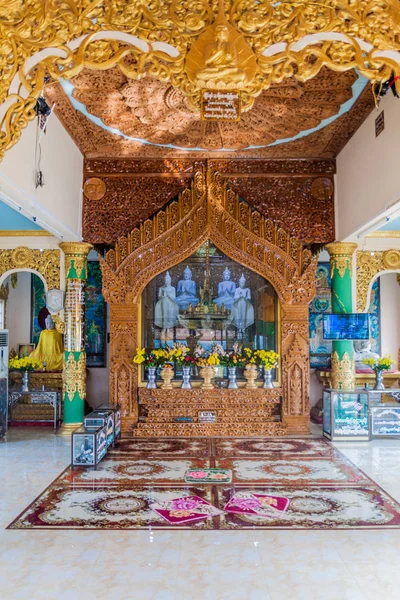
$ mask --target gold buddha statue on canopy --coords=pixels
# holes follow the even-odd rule
[[[209,85],[212,82],[217,87],[219,83],[226,83],[226,82],[238,84],[246,82],[246,75],[243,69],[238,66],[237,56],[235,46],[229,40],[229,27],[225,24],[218,24],[215,29],[215,42],[207,46],[205,50],[205,66],[197,71],[196,78],[198,82],[205,82]]]

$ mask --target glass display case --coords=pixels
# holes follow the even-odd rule
[[[119,406],[115,406],[107,404],[102,404],[94,409],[93,413],[102,413],[103,411],[107,411],[112,412],[113,419],[114,433],[114,442],[121,437],[121,412]]]
[[[368,392],[370,407],[370,438],[381,437],[400,437],[400,389],[392,389],[383,390],[375,390]]]
[[[369,426],[368,393],[364,390],[360,390],[352,392],[346,392],[339,390],[325,389],[323,392],[323,435],[333,441],[355,439],[361,441],[365,441],[369,440]]]
[[[107,408],[101,409],[97,408],[84,418],[84,425],[86,429],[90,429],[94,427],[105,426],[107,434],[107,448],[113,443],[115,438],[114,425],[114,415],[113,411]]]
[[[71,466],[72,470],[76,466],[93,466],[96,468],[98,464],[105,455],[107,451],[107,426],[105,425],[97,428],[87,429],[83,426],[73,432],[72,437],[71,451],[72,455]]]
[[[157,275],[145,288],[142,295],[142,317],[143,347],[156,348],[178,342],[193,347],[199,342],[208,352],[214,343],[220,343],[225,350],[231,349],[235,342],[256,349],[268,349],[278,351],[277,329],[279,309],[277,295],[272,285],[263,277],[230,259],[211,243],[207,242],[191,256],[169,270]],[[177,367],[174,376],[180,379],[182,370]],[[192,378],[197,379],[196,369],[193,369]]]
[[[400,389],[391,388],[383,390],[373,390],[359,389],[352,392],[344,392],[340,390],[324,389],[323,394],[323,435],[334,441],[354,439],[361,441],[366,441],[376,437],[400,437]]]

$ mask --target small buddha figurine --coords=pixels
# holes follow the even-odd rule
[[[181,310],[187,310],[190,304],[191,304],[193,308],[196,307],[199,302],[199,299],[196,294],[196,283],[192,279],[192,273],[190,268],[187,265],[184,271],[184,279],[179,281],[177,287],[177,293],[176,302]]]
[[[250,301],[251,297],[251,293],[250,289],[245,287],[246,281],[243,272],[239,282],[239,287],[236,288],[234,298],[234,302],[232,306],[230,320],[240,331],[243,331],[254,323],[254,307]]]
[[[206,47],[205,52],[205,63],[203,68],[199,69],[196,75],[196,79],[201,82],[211,82],[215,84],[223,82],[238,84],[246,82],[246,75],[242,69],[238,67],[236,54],[234,45],[229,42],[229,27],[225,24],[218,24],[215,29],[215,42]]]
[[[175,287],[171,285],[171,276],[167,270],[164,280],[164,286],[160,287],[158,295],[159,300],[157,302],[155,308],[155,325],[163,329],[169,329],[175,326],[179,312],[179,307],[175,300],[176,296],[176,292]]]
[[[64,351],[62,334],[56,329],[54,321],[50,314],[45,318],[45,324],[46,328],[40,334],[39,342],[35,350],[29,356],[41,362],[46,364],[46,370],[51,371],[55,371],[62,370],[63,366],[63,351]]]
[[[223,272],[223,280],[218,285],[218,297],[212,301],[220,307],[223,305],[228,309],[231,309],[235,299],[235,295],[236,285],[231,279],[231,272],[227,266]]]

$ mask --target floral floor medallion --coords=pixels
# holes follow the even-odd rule
[[[365,528],[400,528],[400,505],[329,443],[321,439],[278,439],[218,438],[178,439],[155,439],[124,440],[107,454],[96,470],[89,468],[67,469],[9,525],[9,529],[128,529],[166,528],[203,530],[218,529],[234,530],[250,528],[273,529],[342,529]]]

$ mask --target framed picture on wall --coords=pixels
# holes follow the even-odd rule
[[[102,293],[102,275],[100,265],[98,261],[88,261],[88,277],[86,287],[86,358],[88,367],[106,367],[106,305]]]
[[[35,344],[33,343],[27,343],[25,344],[18,344],[18,354],[19,358],[23,358],[28,357],[35,348]]]

